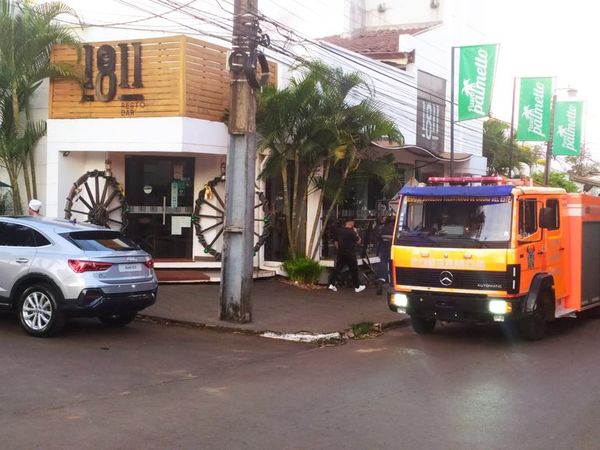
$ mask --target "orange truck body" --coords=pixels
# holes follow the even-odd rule
[[[429,188],[411,188],[410,194],[401,194],[390,263],[392,288],[388,296],[389,307],[394,311],[408,313],[412,319],[431,324],[437,320],[452,321],[472,321],[523,322],[538,314],[543,307],[545,321],[558,317],[571,316],[580,311],[600,305],[600,197],[583,194],[567,194],[563,189],[514,185],[508,192],[504,201],[511,204],[507,209],[511,217],[505,233],[506,241],[501,248],[453,246],[443,242],[428,246],[424,240],[411,246],[402,233],[409,234],[409,201],[418,202],[426,198],[418,197]],[[461,202],[473,201],[469,197],[469,187],[465,186],[461,197],[442,197],[444,192],[456,192],[439,187],[438,201],[448,201],[456,211],[461,208]],[[526,204],[531,208],[531,220],[535,222],[528,234],[522,235]],[[554,214],[552,225],[543,227],[542,214]]]

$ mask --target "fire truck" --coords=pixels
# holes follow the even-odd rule
[[[406,186],[401,190],[390,262],[392,286],[388,295],[388,303],[391,310],[409,315],[413,329],[418,333],[432,333],[437,321],[458,322],[501,322],[506,329],[516,330],[525,340],[537,340],[544,336],[547,322],[562,317],[572,317],[584,310],[600,306],[600,197],[580,193],[570,194],[559,188],[533,186],[521,180],[511,180],[500,177],[435,177],[429,179],[429,185]]]

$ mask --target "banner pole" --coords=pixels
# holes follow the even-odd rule
[[[553,93],[551,104],[550,117],[550,123],[549,134],[547,143],[545,164],[544,177],[544,183],[547,187],[549,184],[551,165],[553,143],[554,125],[555,108],[556,106],[557,94]]]
[[[454,156],[454,137],[455,109],[455,51],[456,47],[452,45],[451,50],[451,113],[450,136],[450,159],[449,176],[452,177],[453,176]]]
[[[511,116],[510,127],[509,156],[508,179],[512,178],[513,157],[514,137],[514,124],[516,93],[516,83],[517,77],[513,77],[513,90],[512,103]]]

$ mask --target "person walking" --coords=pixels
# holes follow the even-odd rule
[[[42,206],[42,202],[36,199],[31,199],[28,205],[29,210],[28,211],[28,215],[37,217],[41,216],[40,210]]]
[[[391,257],[391,249],[392,237],[394,230],[394,224],[393,217],[389,216],[383,216],[376,230],[377,244],[377,255],[380,260],[376,269],[376,276],[378,277],[377,292],[380,295],[382,291],[383,284],[389,283],[389,261]]]
[[[335,267],[330,276],[328,289],[337,292],[336,282],[339,275],[344,267],[347,266],[350,272],[355,290],[358,293],[364,290],[367,286],[359,284],[358,267],[355,249],[355,245],[360,244],[361,239],[356,230],[352,219],[346,219],[343,228],[340,229],[334,242],[337,252]]]

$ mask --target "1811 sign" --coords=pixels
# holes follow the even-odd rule
[[[95,95],[85,95],[83,100],[90,101],[112,102],[115,98],[117,93],[117,86],[122,89],[143,88],[142,75],[142,46],[140,42],[129,43],[118,43],[120,62],[120,76],[117,80],[116,67],[117,53],[115,47],[107,44],[101,45],[96,52],[96,72],[94,77],[94,46],[87,44],[83,46],[85,54],[84,88],[94,90]],[[118,97],[122,104],[121,115],[133,115],[132,104],[140,107],[144,106],[144,94],[123,94]],[[130,44],[133,51],[133,79],[131,85],[129,74],[129,56]]]

